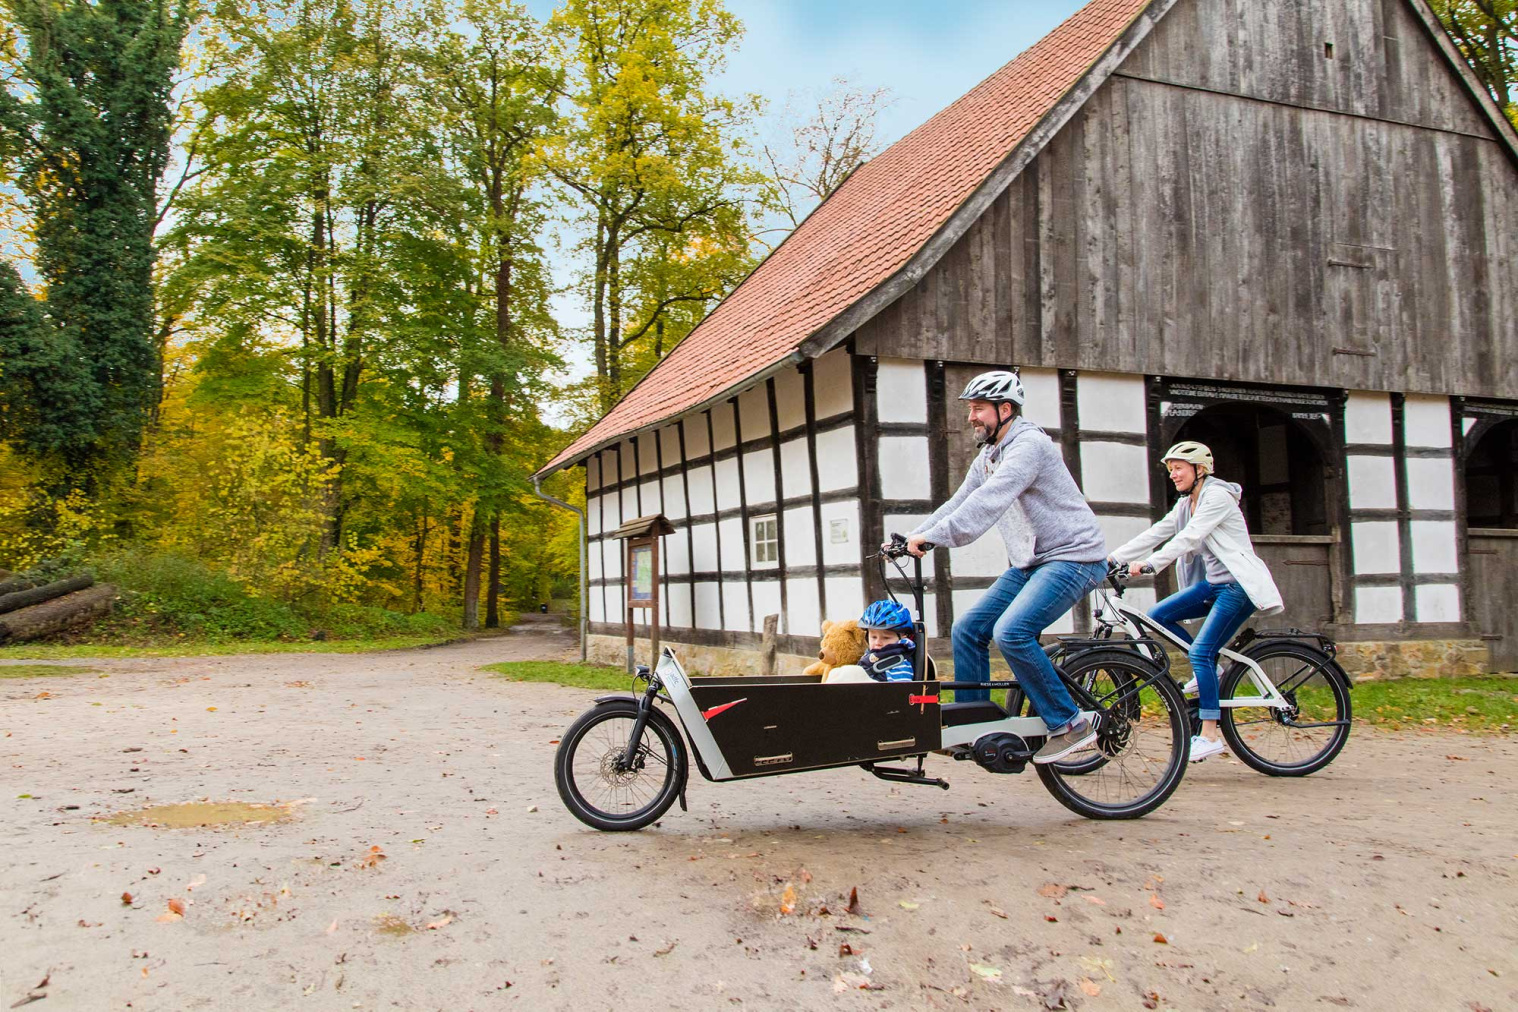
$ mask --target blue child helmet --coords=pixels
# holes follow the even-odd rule
[[[913,629],[913,622],[909,611],[903,604],[890,600],[880,600],[869,605],[858,623],[861,629],[874,629],[910,633]]]

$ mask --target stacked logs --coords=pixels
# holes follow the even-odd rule
[[[0,575],[0,643],[28,641],[93,622],[110,612],[117,596],[116,588],[110,584],[94,585],[92,576],[80,576],[37,585],[9,574]]]

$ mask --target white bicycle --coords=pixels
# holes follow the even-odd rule
[[[1258,633],[1248,628],[1220,653],[1220,698],[1220,728],[1232,754],[1256,771],[1273,776],[1306,776],[1331,763],[1347,743],[1352,721],[1349,677],[1335,659],[1336,646],[1329,637],[1293,629]],[[1124,600],[1124,588],[1115,569],[1108,574],[1109,590],[1096,590],[1093,617],[1096,626],[1091,639],[1064,641],[1049,649],[1058,657],[1072,660],[1094,643],[1123,644],[1153,662],[1166,643],[1185,654],[1191,645]],[[1200,728],[1195,697],[1198,686],[1194,677],[1181,691],[1188,697],[1193,733]]]

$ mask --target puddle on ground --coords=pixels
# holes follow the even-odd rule
[[[231,826],[244,826],[287,821],[295,816],[293,809],[285,805],[268,805],[240,802],[200,802],[157,806],[116,814],[106,820],[109,824],[119,826],[145,826],[159,828],[215,828]]]
[[[374,918],[377,933],[394,937],[403,937],[410,934],[415,933],[416,929],[405,920],[393,914],[383,914]]]

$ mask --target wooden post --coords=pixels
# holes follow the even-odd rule
[[[635,610],[648,608],[652,651],[651,668],[657,665],[660,646],[660,621],[658,612],[660,597],[660,561],[659,538],[674,533],[674,528],[662,514],[634,519],[625,523],[612,534],[613,538],[624,542],[624,600],[625,608],[627,667],[629,673],[635,670]],[[643,580],[639,581],[640,561],[648,564],[642,571]]]
[[[630,675],[635,669],[635,641],[634,608],[631,591],[632,579],[633,549],[634,542],[631,538],[624,542],[624,571],[627,588],[624,594],[626,633],[626,670]]]
[[[652,597],[649,607],[650,618],[651,650],[650,669],[657,667],[660,647],[660,618],[659,613],[661,589],[660,570],[660,538],[651,538],[653,582]]]
[[[772,614],[764,617],[761,645],[761,674],[767,677],[775,675],[778,649],[777,638],[779,614]]]

